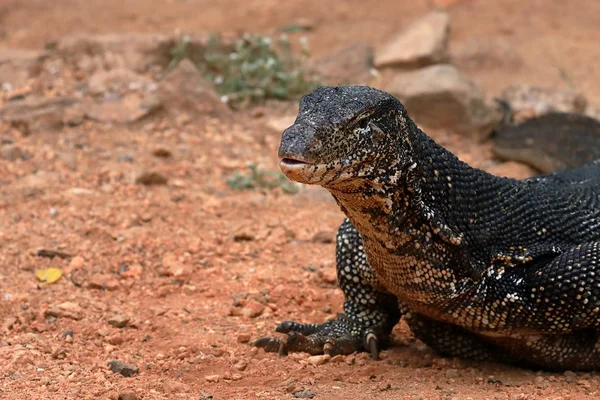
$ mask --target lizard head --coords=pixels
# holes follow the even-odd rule
[[[341,86],[337,87],[321,87],[301,99],[299,112],[294,124],[284,131],[279,150],[280,168],[290,179],[303,183],[330,186],[339,180],[359,176],[364,176],[388,154],[404,136],[402,127],[407,118],[403,106],[396,98],[385,92],[365,86]]]

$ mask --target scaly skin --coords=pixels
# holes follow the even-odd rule
[[[276,330],[288,334],[283,338],[258,338],[256,345],[268,351],[342,354],[366,350],[375,355],[386,343],[401,314],[417,337],[446,356],[505,361],[549,369],[595,369],[600,367],[600,271],[596,263],[600,255],[600,161],[577,169],[561,171],[521,181],[496,177],[468,166],[424,134],[409,118],[400,102],[389,94],[367,87],[322,87],[302,99],[296,122],[284,132],[279,152],[283,173],[298,182],[321,185],[331,193],[348,218],[341,226],[337,239],[337,268],[339,281],[345,296],[344,315],[320,325],[283,322]]]

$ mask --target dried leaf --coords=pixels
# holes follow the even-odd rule
[[[61,270],[57,268],[47,268],[49,269],[37,270],[34,272],[39,281],[42,282],[42,285],[51,284],[55,283],[61,278],[63,274]]]

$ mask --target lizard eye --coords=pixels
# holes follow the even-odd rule
[[[375,123],[371,122],[368,125],[371,131],[371,137],[374,145],[378,146],[382,144],[385,140],[386,136],[384,131],[378,126]]]

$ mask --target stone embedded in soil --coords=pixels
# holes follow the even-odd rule
[[[248,364],[249,363],[245,360],[239,360],[238,362],[234,364],[233,368],[239,371],[243,371],[247,368]]]
[[[84,312],[83,308],[78,304],[74,302],[64,302],[59,304],[52,307],[44,312],[45,317],[66,318],[76,320],[80,320],[83,318]]]
[[[87,287],[91,289],[98,289],[112,291],[118,289],[120,285],[118,280],[111,274],[95,274],[90,277],[87,283]]]
[[[130,319],[128,316],[121,314],[117,314],[113,316],[108,320],[108,324],[114,327],[118,328],[122,328],[126,326],[129,323]]]
[[[311,356],[306,360],[311,364],[317,366],[323,365],[328,362],[331,358],[331,356],[327,354],[323,354],[325,355],[317,355]]]
[[[571,90],[556,89],[547,87],[539,87],[528,85],[514,85],[505,89],[502,93],[500,97],[509,103],[515,121],[519,122],[532,117],[552,112],[583,113],[586,109],[588,101],[581,93]]]
[[[294,392],[293,394],[295,398],[309,398],[311,399],[315,397],[316,395],[315,393],[308,391],[296,391],[298,392]]]
[[[189,59],[184,59],[158,83],[157,95],[160,100],[167,110],[175,111],[179,113],[185,111],[189,116],[211,113],[218,113],[220,114],[229,112],[228,108],[221,100],[212,84],[204,79],[197,67]]]
[[[205,377],[206,381],[210,383],[216,383],[220,381],[220,375],[208,375],[206,376]]]
[[[159,185],[165,185],[169,180],[162,174],[156,171],[140,171],[135,178],[135,183],[144,185],[148,186]]]
[[[143,269],[141,265],[139,264],[133,264],[131,265],[126,265],[119,270],[120,277],[123,278],[134,278],[139,277],[143,274]]]
[[[412,23],[409,27],[394,36],[387,42],[376,49],[374,63],[376,67],[391,67],[414,68],[445,62],[449,59],[447,49],[450,24],[450,18],[447,13],[440,11],[435,11]]]
[[[138,400],[139,398],[136,392],[132,391],[120,391],[118,395],[118,400]]]
[[[250,341],[251,337],[252,336],[248,333],[239,333],[237,337],[237,342],[240,343],[247,343]]]
[[[0,109],[0,120],[8,123],[26,135],[36,132],[55,130],[62,128],[70,117],[66,110],[73,108],[81,109],[81,104],[78,99],[67,97],[59,97],[49,98],[33,96],[29,96],[24,99],[5,103]]]
[[[240,315],[250,318],[255,318],[259,316],[264,312],[265,306],[262,304],[253,299],[250,299],[240,311]]]
[[[130,377],[139,373],[139,369],[137,366],[126,364],[119,360],[112,360],[108,362],[108,366],[113,373],[117,374],[117,373],[122,375],[125,377]]]
[[[471,136],[476,139],[481,140],[486,139],[501,122],[503,115],[499,106],[486,100],[483,89],[473,81],[459,72],[453,65],[434,65],[417,70],[398,74],[388,86],[386,90],[400,99],[404,105],[408,113],[415,122],[428,128],[437,129],[443,129]]]
[[[255,235],[251,232],[247,230],[243,229],[235,233],[233,237],[234,241],[239,242],[247,241],[251,241],[255,239]]]

